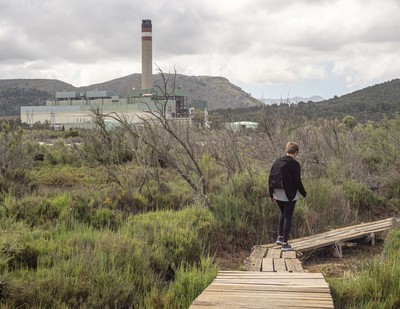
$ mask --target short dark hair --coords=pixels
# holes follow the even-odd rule
[[[288,142],[286,145],[286,153],[291,154],[295,154],[293,153],[299,152],[299,148],[297,143],[293,142]]]

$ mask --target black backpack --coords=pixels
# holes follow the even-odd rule
[[[275,161],[271,168],[269,178],[269,187],[272,188],[283,188],[282,168],[286,165],[287,161],[281,160],[280,161],[279,159]]]

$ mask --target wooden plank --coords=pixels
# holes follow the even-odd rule
[[[347,227],[338,229],[315,235],[313,235],[302,238],[291,240],[292,247],[299,251],[303,251],[312,250],[331,245],[339,241],[348,241],[356,239],[361,238],[372,233],[383,231],[392,228],[396,223],[396,225],[400,223],[400,219],[388,218],[390,219],[386,219],[374,222],[364,223],[357,225]]]
[[[285,259],[286,267],[289,272],[304,272],[304,270],[301,263],[298,259]]]
[[[252,252],[249,257],[245,260],[244,265],[245,270],[248,271],[260,271],[261,269],[262,258],[263,258],[267,250],[268,249],[262,246],[254,246]]]
[[[281,255],[282,258],[287,258],[296,259],[297,257],[296,251],[292,250],[290,251],[283,251]]]
[[[272,272],[274,271],[273,260],[274,259],[270,258],[266,257],[267,258],[263,258],[262,267],[262,271],[265,272]]]
[[[259,301],[256,303],[248,304],[245,300],[239,303],[237,302],[224,302],[224,303],[212,301],[200,301],[193,304],[190,308],[193,309],[197,309],[201,308],[210,307],[216,309],[239,309],[247,308],[256,309],[260,309],[271,308],[269,309],[283,308],[287,309],[288,308],[334,308],[333,304],[329,303],[323,304],[317,303],[319,304],[312,304],[300,302],[296,304],[292,302],[286,303],[288,302],[282,302],[272,304],[270,303],[265,304]]]
[[[284,259],[280,258],[274,258],[273,261],[274,266],[274,270],[277,272],[287,272],[286,265]]]
[[[269,258],[280,258],[281,256],[282,251],[279,247],[279,249],[269,248],[271,249],[268,249],[266,257]]]
[[[320,273],[299,273],[257,272],[221,271],[211,285],[204,290],[196,299],[190,308],[195,309],[208,307],[225,309],[248,308],[258,309],[265,308],[333,308],[333,303],[328,284]],[[296,259],[286,259],[288,260],[299,261]]]
[[[314,286],[316,285],[305,284],[307,285],[292,285],[290,282],[284,286],[284,289],[282,290],[283,285],[265,284],[242,284],[238,283],[234,284],[230,284],[218,283],[214,282],[210,286],[209,285],[205,291],[209,292],[210,291],[230,290],[235,291],[248,291],[256,293],[268,291],[269,292],[280,292],[284,291],[286,293],[300,292],[309,293],[325,293],[330,291],[328,286],[321,286],[321,284]]]
[[[258,278],[262,279],[269,278],[276,279],[293,278],[320,279],[324,280],[323,274],[319,273],[305,273],[301,274],[299,273],[295,274],[283,273],[268,273],[258,272],[236,271],[219,271],[216,279],[223,278],[230,278],[234,277],[239,278]]]
[[[260,295],[256,297],[253,295],[243,294],[241,295],[219,294],[209,295],[199,297],[195,300],[190,308],[201,308],[201,306],[205,307],[220,308],[289,308],[334,308],[332,299],[323,299],[315,298],[317,299],[303,297],[293,298],[289,297],[289,295],[284,295],[287,297],[278,296],[274,297],[271,295]]]

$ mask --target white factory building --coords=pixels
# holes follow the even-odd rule
[[[54,99],[47,100],[45,106],[22,106],[20,112],[22,123],[26,123],[31,126],[36,123],[46,124],[47,123],[53,128],[59,129],[60,128],[66,129],[73,128],[90,128],[93,124],[94,111],[105,115],[110,114],[114,116],[122,117],[134,123],[140,122],[143,117],[149,117],[149,111],[160,112],[160,104],[166,105],[163,112],[167,118],[179,118],[188,117],[187,98],[186,92],[181,89],[177,89],[173,91],[168,90],[169,94],[167,98],[159,89],[153,88],[152,79],[152,25],[150,19],[142,20],[141,30],[142,29],[142,90],[133,90],[129,98],[122,98],[112,92],[105,90],[94,90],[82,92],[69,91],[57,92]],[[107,117],[107,121],[116,123],[117,121],[111,117]]]
[[[108,91],[97,91],[97,90],[82,92],[57,92],[55,99],[45,101],[47,106],[21,106],[21,122],[26,123],[31,126],[36,123],[47,123],[53,128],[90,128],[93,124],[94,111],[98,112],[105,115],[117,116],[128,120],[133,123],[139,123],[143,117],[149,117],[149,111],[155,112],[159,112],[161,104],[165,104],[166,100],[156,89],[135,90],[130,98],[121,98]],[[181,89],[174,95],[169,97],[165,109],[165,116],[169,118],[182,117],[187,115],[186,110],[186,96]],[[113,117],[107,117],[106,121],[117,123]]]

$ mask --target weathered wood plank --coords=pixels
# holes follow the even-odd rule
[[[277,272],[287,272],[285,261],[284,259],[280,258],[274,258],[273,261],[274,266],[274,270]]]
[[[319,279],[324,279],[323,275],[320,273],[295,273],[291,274],[287,273],[269,273],[257,272],[237,271],[219,271],[216,279],[223,278],[230,278],[234,277],[239,278],[262,278],[260,279],[269,278],[274,278],[278,279],[287,278],[305,278],[310,279],[308,278]]]
[[[301,263],[298,259],[285,259],[286,267],[289,272],[304,272],[304,270]]]
[[[262,266],[262,271],[265,272],[273,272],[274,270],[273,262],[273,258],[269,258],[267,257],[263,259]]]
[[[283,258],[287,258],[296,259],[297,257],[296,251],[292,250],[290,251],[284,251],[281,253],[281,257]]]
[[[262,259],[264,256],[267,250],[267,248],[263,246],[254,246],[252,252],[248,258],[244,262],[244,269],[247,271],[260,271],[261,269]]]
[[[210,286],[205,289],[202,294],[197,297],[190,308],[195,309],[208,307],[217,308],[227,308],[231,309],[242,308],[252,308],[256,309],[267,308],[333,308],[333,303],[328,286],[321,273],[288,273],[266,272],[243,272],[225,271],[219,273],[217,277]]]
[[[395,225],[400,224],[400,219],[388,218],[390,219],[386,219],[374,222],[364,223],[357,225],[347,227],[334,230],[319,234],[291,240],[291,244],[294,249],[300,251],[305,251],[312,250],[331,245],[339,241],[348,241],[356,239],[361,238],[372,233],[375,233],[390,229]]]
[[[268,249],[266,257],[269,258],[280,258],[282,252],[280,248],[278,249],[277,249],[272,248]]]

